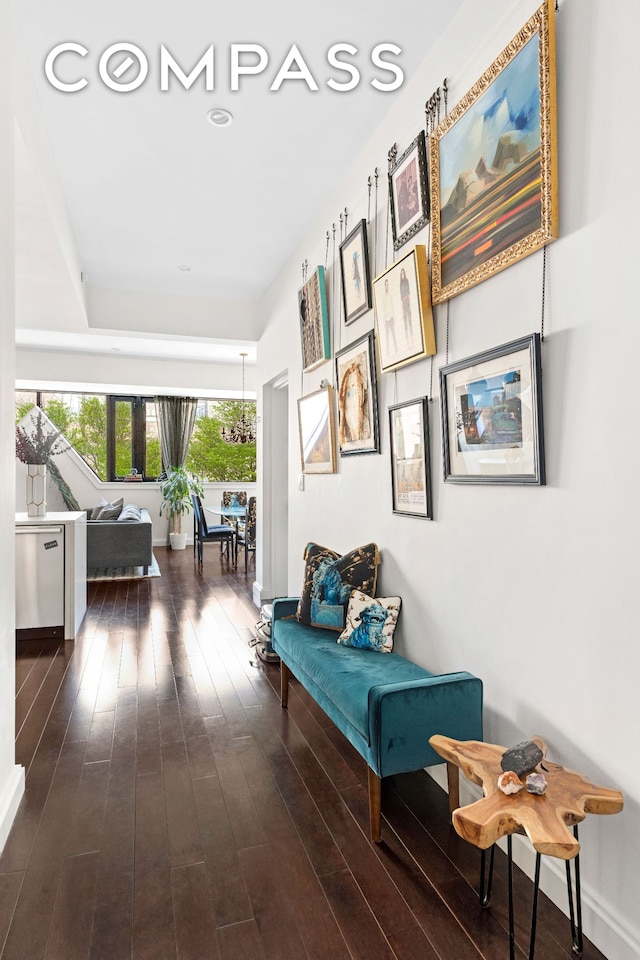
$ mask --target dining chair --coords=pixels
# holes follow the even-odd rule
[[[247,507],[247,495],[246,491],[223,491],[221,505],[227,507],[231,505],[232,501],[232,497],[235,497],[238,506]]]
[[[237,563],[237,551],[235,545],[235,530],[227,524],[208,525],[200,497],[192,493],[192,499],[194,518],[194,552],[197,556],[198,563],[203,564],[203,547],[205,543],[219,542],[221,552],[225,546],[227,556],[233,558],[234,564]]]
[[[256,496],[250,496],[248,500],[246,521],[243,529],[239,529],[236,537],[235,550],[235,563],[237,567],[237,560],[238,550],[241,546],[244,550],[245,574],[248,568],[248,553],[256,551],[256,519],[257,513],[256,500]]]

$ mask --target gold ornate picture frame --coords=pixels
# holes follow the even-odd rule
[[[556,101],[554,0],[546,0],[483,75],[435,129],[429,139],[429,163],[432,233],[431,237],[432,303],[443,302],[535,251],[558,236]]]

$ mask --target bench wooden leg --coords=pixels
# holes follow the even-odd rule
[[[284,661],[281,660],[280,664],[281,686],[281,708],[287,708],[288,704],[288,688],[290,672]]]
[[[369,816],[370,814],[370,833],[372,841],[377,843],[381,842],[381,778],[377,776],[373,770],[369,766],[368,771]]]
[[[447,761],[447,768],[449,803],[450,816],[452,817],[454,811],[460,806],[459,795],[459,767],[454,763]]]

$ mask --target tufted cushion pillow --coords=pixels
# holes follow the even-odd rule
[[[124,506],[118,518],[118,521],[131,522],[136,522],[141,520],[141,508],[135,504],[131,503]]]
[[[123,508],[123,497],[115,500],[111,503],[108,503],[102,507],[96,518],[98,521],[111,520],[116,520],[119,516]]]
[[[352,591],[347,611],[345,628],[336,641],[345,645],[387,653],[392,652],[394,633],[400,612],[401,598],[397,597],[381,598],[372,598],[359,591]]]
[[[366,544],[343,555],[312,542],[305,548],[305,572],[303,586],[296,616],[298,621],[309,625],[342,631],[345,625],[346,610],[352,590],[357,589],[369,594],[375,593],[379,555],[376,543]]]

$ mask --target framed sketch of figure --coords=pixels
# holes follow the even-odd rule
[[[381,369],[383,374],[436,353],[435,332],[430,294],[426,247],[422,245],[417,245],[397,260],[373,281],[376,330]]]
[[[345,324],[349,324],[369,310],[372,304],[371,295],[371,284],[368,249],[367,230],[367,224],[365,219],[361,219],[358,225],[353,229],[340,246],[341,282]]]
[[[338,400],[338,431],[340,456],[356,454],[380,452],[378,422],[377,393],[373,331],[371,331],[336,354],[336,376]]]

